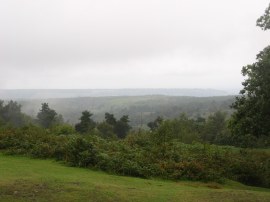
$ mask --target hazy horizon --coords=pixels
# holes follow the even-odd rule
[[[22,100],[33,99],[39,99],[70,98],[105,97],[125,97],[130,96],[134,97],[139,96],[157,96],[190,97],[209,97],[226,96],[237,95],[239,92],[231,91],[226,91],[211,89],[161,89],[163,88],[157,89],[158,88],[152,89],[148,89],[143,89],[20,89],[6,90],[0,89],[0,99],[7,100],[17,100],[24,99]]]
[[[196,89],[201,90],[218,90],[223,91],[230,90],[240,90],[240,88],[238,89],[237,88],[233,89],[229,89],[223,88],[225,89],[209,88],[202,88],[196,87],[190,88],[172,87],[172,88],[154,87],[153,88],[143,87],[135,88],[137,87],[132,88],[124,87],[122,88],[0,88],[0,90],[122,90],[122,89],[126,90],[130,90],[143,89],[141,90],[148,89],[183,89],[192,90]]]
[[[239,91],[244,78],[241,74],[242,67],[255,61],[256,56],[270,41],[269,34],[260,30],[256,25],[256,21],[263,13],[269,2],[268,0],[232,1],[234,0],[223,1],[207,0],[203,1],[187,0],[174,1],[170,0],[147,0],[129,1],[121,0],[111,1],[107,0],[93,1],[80,0],[76,1],[66,0],[49,0],[45,1],[37,0],[22,1],[18,0],[0,1],[0,24],[1,28],[0,37],[0,89],[215,89]]]

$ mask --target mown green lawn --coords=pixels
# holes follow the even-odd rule
[[[128,201],[171,201],[169,202],[178,201],[239,201],[248,202],[261,201],[270,202],[270,190],[261,188],[249,187],[230,181],[223,185],[212,183],[189,182],[185,181],[181,182],[176,182],[156,180],[148,180],[136,178],[111,175],[100,172],[87,169],[67,167],[51,160],[47,160],[31,159],[26,157],[10,156],[6,156],[0,153],[0,201],[70,201],[98,201],[102,202],[111,201],[115,202]]]

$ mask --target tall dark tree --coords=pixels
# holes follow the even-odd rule
[[[115,126],[117,121],[116,120],[113,114],[107,113],[105,113],[105,119],[106,123],[111,124],[109,125]]]
[[[49,128],[57,123],[57,114],[55,110],[51,109],[50,108],[48,104],[49,103],[42,103],[41,106],[42,104],[40,111],[37,115],[37,120],[40,125],[45,128]]]
[[[257,55],[257,62],[253,63],[252,65],[248,65],[242,69],[242,74],[248,78],[243,82],[243,88],[240,92],[241,96],[236,98],[236,102],[231,106],[237,111],[233,114],[231,124],[230,124],[233,134],[242,135],[252,135],[258,137],[265,135],[270,137],[270,45],[262,51]]]
[[[128,133],[131,128],[131,126],[129,124],[129,117],[126,115],[125,115],[121,117],[120,120],[117,121],[115,127],[114,126],[114,131],[119,138],[124,138],[126,137]]]
[[[87,111],[83,111],[82,114],[81,119],[80,117],[80,122],[77,124],[75,126],[76,131],[80,133],[86,133],[90,131],[95,128],[96,124],[91,118],[91,117],[93,114],[86,110]]]
[[[241,139],[246,139],[249,137],[261,138],[262,137],[270,137],[270,45],[262,51],[257,55],[257,60],[255,63],[246,66],[242,68],[242,74],[247,78],[242,84],[243,88],[240,92],[241,96],[237,97],[235,102],[232,106],[236,111],[232,116],[230,123],[230,127],[232,134],[236,137],[245,137]],[[270,5],[266,10],[265,14],[257,20],[257,25],[261,27],[265,30],[269,29],[269,15]]]

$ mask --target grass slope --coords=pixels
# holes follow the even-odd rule
[[[141,201],[139,202],[148,201],[209,201],[241,201],[245,202],[252,201],[270,201],[270,189],[265,189],[245,186],[234,182],[229,182],[225,185],[209,183],[206,184],[197,182],[176,182],[156,180],[149,180],[111,175],[87,169],[67,167],[59,164],[50,160],[44,160],[32,159],[24,157],[7,156],[0,154],[0,201],[93,201],[100,201],[104,202],[109,201]]]

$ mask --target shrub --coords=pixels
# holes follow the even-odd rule
[[[66,157],[65,161],[69,163],[73,166],[85,167],[94,166],[97,162],[97,155],[98,153],[91,142],[86,140],[85,138],[79,136],[75,136],[71,138],[70,138],[65,148],[66,156]]]
[[[139,133],[131,133],[126,139],[122,140],[104,139],[93,134],[76,135],[55,135],[52,131],[33,126],[28,126],[20,129],[8,128],[0,129],[0,149],[5,152],[11,154],[21,154],[41,158],[53,158],[63,161],[72,166],[96,168],[105,171],[116,174],[147,178],[150,177],[158,177],[167,179],[178,180],[186,179],[190,180],[211,181],[220,182],[225,178],[235,180],[250,185],[270,187],[270,152],[247,149],[241,149],[233,147],[223,147],[215,145],[203,144],[198,143],[194,144],[185,144],[174,139],[160,144],[156,142],[152,142],[152,133],[143,132]]]
[[[52,128],[52,133],[58,135],[70,135],[75,134],[75,130],[72,126],[67,124],[62,124],[64,125],[58,125]]]

